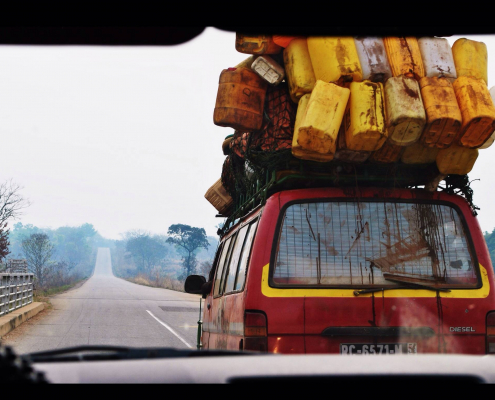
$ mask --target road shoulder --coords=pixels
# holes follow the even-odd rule
[[[12,312],[4,316],[0,317],[0,338],[2,338],[13,330],[45,309],[45,304],[40,302],[34,302],[30,304]]]

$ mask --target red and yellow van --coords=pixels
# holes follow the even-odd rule
[[[482,233],[468,203],[461,196],[415,189],[384,189],[314,188],[281,191],[270,196],[264,206],[254,210],[239,221],[222,237],[210,277],[203,316],[202,346],[206,349],[223,349],[264,351],[276,353],[337,353],[346,354],[455,353],[476,354],[495,353],[495,301],[493,268]]]

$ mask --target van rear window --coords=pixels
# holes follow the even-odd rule
[[[271,281],[275,286],[316,286],[320,287],[345,286],[353,287],[366,286],[394,286],[406,282],[441,287],[458,287],[466,288],[478,286],[478,272],[464,227],[457,210],[447,205],[397,202],[350,202],[346,201],[293,204],[287,208],[282,223]]]

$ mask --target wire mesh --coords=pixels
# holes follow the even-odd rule
[[[391,202],[329,202],[294,204],[287,208],[281,229],[273,278],[274,282],[281,285],[348,285],[352,286],[395,285],[383,278],[383,272],[416,279],[420,282],[432,282],[438,286],[451,286],[473,287],[477,285],[478,277],[468,240],[459,216],[455,209],[446,205]]]

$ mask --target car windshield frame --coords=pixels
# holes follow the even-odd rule
[[[469,252],[472,258],[473,266],[477,281],[476,285],[456,284],[441,284],[436,286],[441,289],[466,290],[475,290],[480,289],[483,285],[481,275],[480,266],[476,250],[468,224],[464,214],[458,205],[450,201],[430,199],[382,197],[383,198],[369,197],[346,197],[338,196],[336,197],[323,197],[303,198],[289,201],[280,208],[271,249],[268,283],[269,287],[279,289],[368,289],[383,288],[387,289],[402,288],[401,283],[389,281],[385,284],[325,284],[283,284],[277,283],[274,279],[275,266],[277,261],[279,245],[282,233],[283,222],[288,208],[296,204],[307,204],[318,203],[339,202],[380,203],[398,203],[442,205],[452,208],[457,214],[464,232],[465,237]],[[433,280],[430,284],[424,281],[419,283],[430,285],[435,283]],[[411,286],[411,289],[422,289],[418,284],[416,288]],[[405,275],[402,274],[396,274],[399,279]]]

